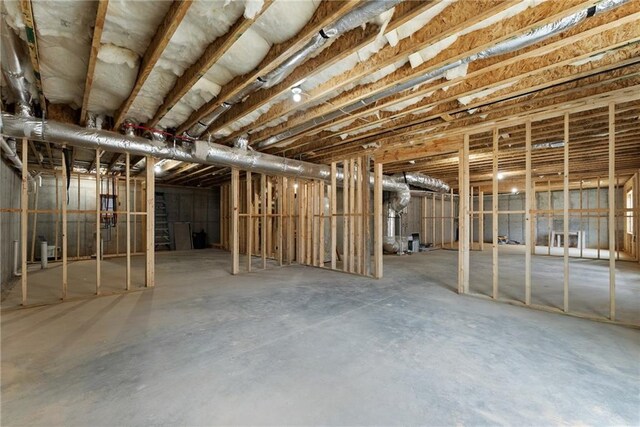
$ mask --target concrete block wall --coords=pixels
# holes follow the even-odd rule
[[[0,213],[0,265],[1,287],[4,292],[14,280],[12,276],[13,264],[13,241],[20,239],[20,213]],[[0,160],[0,208],[20,208],[21,179],[15,169],[6,164],[4,160]]]

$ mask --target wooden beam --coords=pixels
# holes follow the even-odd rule
[[[95,149],[95,163],[96,167],[95,180],[95,196],[96,212],[95,237],[96,259],[96,289],[95,294],[100,296],[101,278],[101,255],[102,253],[101,236],[101,178],[100,161],[101,153],[99,149]]]
[[[498,299],[499,285],[498,245],[498,199],[499,195],[498,190],[499,156],[499,138],[498,129],[494,128],[492,132],[493,143],[492,154],[492,231],[492,299]]]
[[[144,84],[148,78],[187,12],[192,3],[192,0],[174,0],[153,37],[143,56],[136,81],[129,95],[119,108],[114,117],[114,129],[119,129],[127,115],[130,108]]]
[[[21,205],[20,216],[21,225],[20,232],[21,236],[20,240],[21,258],[21,305],[27,305],[27,280],[28,272],[27,268],[28,216],[28,173],[28,142],[27,138],[23,138],[21,152],[23,168],[22,166],[21,183],[21,194],[20,201]]]
[[[369,24],[365,27],[358,27],[342,35],[333,42],[330,48],[322,50],[317,56],[309,59],[298,67],[281,82],[274,86],[257,91],[242,103],[234,105],[226,112],[222,114],[207,131],[213,133],[227,126],[231,123],[263,106],[291,90],[289,89],[302,81],[334,66],[346,57],[373,42],[380,35],[380,28],[375,25]],[[392,31],[416,16],[437,5],[439,1],[409,1],[398,4],[395,8],[392,20],[388,24],[385,30],[386,33]]]
[[[616,141],[615,134],[615,102],[612,101],[608,106],[609,123],[608,142],[608,223],[609,245],[609,319],[615,322],[616,312],[615,287],[615,252],[616,238],[615,233],[616,229],[615,206],[615,176],[616,168],[615,161],[616,149],[615,145]]]
[[[231,231],[230,229],[231,239],[232,267],[231,271],[233,275],[239,274],[239,170],[236,168],[232,168],[231,179],[231,210],[230,214],[231,218]]]
[[[84,125],[86,122],[88,111],[88,105],[93,83],[98,54],[101,44],[101,39],[108,8],[109,0],[99,0],[98,3],[96,17],[93,32],[91,48],[83,95],[83,100],[81,108],[80,120],[80,124]]]
[[[535,246],[532,240],[533,239],[531,226],[532,220],[532,207],[531,203],[532,197],[531,162],[531,153],[532,149],[531,142],[531,122],[530,120],[526,122],[526,142],[525,155],[526,159],[525,180],[525,243],[526,247],[525,252],[525,305],[531,305],[531,261],[532,251]]]
[[[379,163],[375,163],[374,168],[374,249],[374,277],[378,279],[383,278],[383,251],[382,242],[383,230],[382,205],[383,201],[382,199],[383,193],[382,189],[383,165]]]
[[[63,191],[62,192],[62,295],[61,299],[65,299],[67,295],[68,279],[68,267],[67,263],[68,259],[68,237],[67,204],[68,200],[67,177],[67,173],[65,151],[61,150]]]
[[[249,170],[246,173],[246,189],[247,207],[246,232],[247,244],[246,242],[247,250],[247,272],[251,272],[252,266],[253,242],[253,199],[252,178],[252,174]]]
[[[146,238],[145,253],[145,287],[155,287],[155,174],[154,170],[156,159],[150,156],[146,156],[146,167],[145,171],[146,177],[146,229],[145,234]]]
[[[37,38],[37,30],[34,19],[31,0],[20,0],[20,5],[24,21],[28,47],[29,49],[30,59],[34,74],[36,87],[37,88],[39,100],[42,111],[47,112],[47,105],[41,79],[39,60],[39,52]]]
[[[323,28],[358,5],[360,0],[335,0],[321,2],[310,21],[302,28],[294,38],[283,43],[273,46],[267,55],[256,68],[255,70],[242,76],[238,76],[224,86],[218,96],[193,113],[178,129],[179,133],[185,131],[203,117],[214,111],[221,103],[231,99],[253,83],[260,77],[274,69],[305,45],[311,37],[316,35]]]
[[[336,162],[331,163],[330,204],[330,215],[331,241],[330,245],[331,261],[331,269],[335,270],[337,263],[336,257],[337,243],[337,193],[337,177],[336,179],[337,167]]]
[[[570,148],[569,125],[569,113],[564,113],[564,162],[563,185],[563,229],[564,249],[563,258],[564,266],[563,275],[564,279],[563,290],[563,312],[569,312],[569,282],[570,278],[569,273],[569,208],[570,198],[568,184],[569,186],[569,152]]]
[[[212,43],[208,45],[201,57],[193,64],[177,79],[175,84],[165,97],[163,103],[158,109],[151,120],[147,122],[146,127],[154,127],[197,82],[228,50],[249,28],[261,14],[265,12],[273,2],[273,0],[265,0],[261,10],[253,19],[249,19],[242,16],[233,24],[227,33],[222,36],[215,39]]]
[[[125,157],[125,194],[126,202],[125,200],[126,218],[126,266],[125,289],[130,291],[131,287],[131,210],[130,169],[130,154],[126,152]]]

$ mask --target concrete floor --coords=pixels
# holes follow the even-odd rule
[[[640,334],[638,330],[457,295],[454,291],[457,252],[443,250],[403,257],[385,257],[385,279],[379,281],[296,265],[232,277],[227,274],[229,255],[218,251],[160,254],[157,258],[157,285],[155,289],[15,311],[1,312],[2,350],[2,425],[137,425],[160,424],[201,425],[219,424],[388,425],[569,424],[640,425]],[[502,254],[505,293],[510,293],[506,274],[518,272],[521,253]],[[482,258],[491,253],[472,253],[473,282],[482,293]],[[620,263],[629,275],[632,288],[640,270],[637,264]],[[590,261],[587,275],[600,274],[603,267]],[[536,263],[555,263],[558,257],[535,257]]]

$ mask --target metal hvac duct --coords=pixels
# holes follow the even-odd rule
[[[263,87],[267,88],[278,84],[298,66],[311,56],[331,39],[339,36],[367,22],[398,4],[403,0],[368,0],[358,7],[341,17],[333,23],[322,29],[307,42],[303,47],[286,59],[275,69],[257,79],[234,96],[223,102],[210,113],[202,118],[187,130],[187,135],[191,137],[196,138],[203,134],[214,121],[235,104],[242,102],[250,94]]]
[[[230,147],[198,140],[194,142],[192,151],[188,151],[178,147],[172,147],[141,137],[129,135],[121,135],[107,130],[83,128],[79,126],[34,118],[25,118],[3,113],[0,133],[12,138],[26,137],[33,140],[60,143],[90,149],[101,149],[109,151],[124,152],[136,155],[189,162],[239,168],[261,173],[330,181],[331,172],[329,166],[317,164],[271,155],[242,148]],[[393,199],[394,209],[401,210],[406,207],[411,197],[408,185],[386,175],[383,179],[383,190],[395,193]],[[342,170],[337,170],[337,180],[341,182],[343,178]]]
[[[19,38],[11,28],[3,22],[0,29],[1,39],[0,52],[1,50],[2,71],[4,78],[10,89],[16,99],[16,113],[26,117],[32,116],[31,103],[32,99],[30,89],[32,84],[26,79],[27,74],[31,69],[31,64],[26,60],[21,48],[21,42]]]
[[[348,105],[340,109],[313,119],[256,143],[257,147],[261,149],[278,143],[312,128],[351,113],[363,107],[374,103],[382,99],[415,87],[433,79],[441,77],[448,71],[458,67],[475,61],[479,59],[484,59],[516,51],[534,44],[565,31],[577,25],[589,17],[600,14],[615,8],[630,0],[603,0],[594,6],[575,13],[556,21],[535,28],[522,35],[500,42],[482,51],[443,66],[401,84],[395,85],[385,90]]]

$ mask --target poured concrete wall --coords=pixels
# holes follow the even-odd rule
[[[208,243],[216,243],[219,232],[219,212],[217,190],[180,187],[166,187],[156,184],[156,192],[165,194],[170,230],[173,234],[173,222],[191,222],[193,231],[204,229],[208,236]],[[70,180],[67,210],[89,210],[89,213],[68,213],[68,252],[70,257],[95,255],[96,210],[96,184],[94,176],[82,175],[79,180],[75,174]],[[57,247],[62,248],[61,231],[62,227],[61,215],[40,213],[35,224],[35,244],[34,259],[39,259],[39,243],[45,239],[50,246],[55,246],[57,234]],[[122,213],[117,215],[116,226],[102,226],[101,232],[104,254],[124,254],[126,250],[126,215]],[[42,181],[42,186],[38,188],[37,203],[38,210],[56,209],[56,203],[61,207],[63,184],[61,177],[56,178],[51,175],[44,175]],[[145,225],[145,216],[131,215],[132,252],[142,252],[144,248],[143,232]],[[113,181],[109,179],[109,188],[107,188],[107,179],[102,179],[101,194],[118,194],[116,210],[126,211],[125,185],[122,181],[116,184],[116,192],[113,188]],[[131,211],[143,212],[145,208],[143,180],[131,181]],[[34,214],[29,214],[28,255],[31,260],[34,231]],[[35,194],[30,199],[30,209],[35,207]],[[78,199],[78,187],[81,192]]]
[[[12,280],[13,258],[13,241],[20,239],[20,213],[0,213],[0,256],[1,284],[2,290],[6,290]],[[21,179],[14,169],[5,163],[4,160],[0,160],[0,208],[20,208],[20,199]]]

